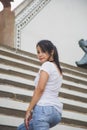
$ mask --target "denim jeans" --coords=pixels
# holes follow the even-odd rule
[[[50,130],[48,129],[58,124],[61,120],[61,114],[52,106],[40,106],[36,105],[34,109],[31,121],[29,123],[29,130]],[[20,125],[17,129],[18,130],[26,130],[25,125],[24,123]]]

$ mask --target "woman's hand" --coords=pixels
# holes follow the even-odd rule
[[[32,113],[30,111],[26,111],[25,120],[24,121],[26,128],[26,130],[29,130],[29,121],[30,121],[32,117]]]

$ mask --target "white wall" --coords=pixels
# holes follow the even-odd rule
[[[87,38],[87,0],[51,0],[51,1],[36,17],[24,28],[23,29],[21,33],[21,49],[31,52],[36,53],[36,49],[35,46],[38,41],[42,39],[48,39],[52,41],[57,47],[59,52],[60,60],[62,62],[64,62],[70,64],[75,65],[75,61],[77,61],[81,59],[83,57],[84,53],[81,49],[78,44],[78,41],[83,38],[84,39],[86,40]]]

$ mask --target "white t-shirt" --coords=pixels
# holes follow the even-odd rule
[[[60,88],[62,84],[62,76],[61,76],[59,72],[58,74],[58,70],[55,64],[52,62],[46,61],[48,62],[43,63],[41,67],[40,68],[39,72],[36,77],[35,80],[35,87],[37,87],[38,82],[40,74],[41,69],[42,70],[46,71],[49,75],[48,81],[46,85],[45,89],[40,99],[37,103],[37,105],[44,106],[54,106],[61,114],[63,106],[63,105],[59,100],[59,96],[58,98]]]

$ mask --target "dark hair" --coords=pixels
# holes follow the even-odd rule
[[[54,60],[54,61],[62,74],[62,70],[60,66],[58,52],[56,46],[54,45],[53,44],[51,41],[47,40],[42,40],[38,42],[36,46],[36,47],[39,46],[41,48],[43,52],[48,52],[50,56],[53,50],[54,52],[53,56]]]

